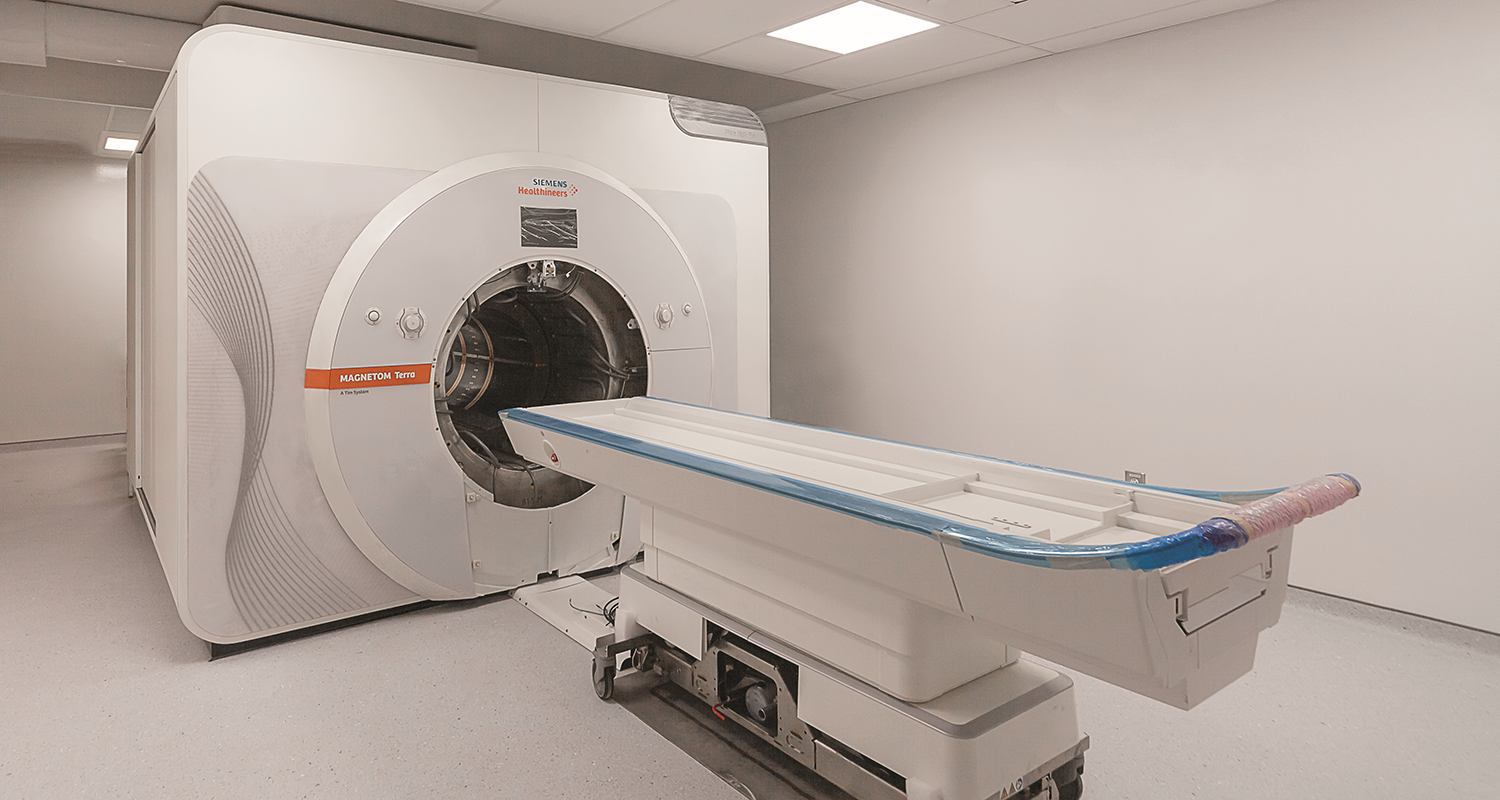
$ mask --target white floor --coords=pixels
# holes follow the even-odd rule
[[[0,798],[103,797],[245,797],[736,798],[740,796],[622,709],[593,698],[584,650],[510,600],[435,608],[207,663],[205,647],[180,626],[145,530],[125,495],[119,445],[93,443],[63,447],[0,446]],[[1500,638],[1304,593],[1296,593],[1280,625],[1263,637],[1256,671],[1191,713],[1180,712],[1087,678],[1078,677],[1081,720],[1091,738],[1085,798],[1500,798]]]

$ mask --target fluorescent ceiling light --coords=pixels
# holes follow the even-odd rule
[[[938,24],[861,1],[851,4],[770,33],[770,36],[842,54],[853,52],[937,27]]]
[[[133,152],[139,143],[138,139],[110,136],[106,138],[103,146],[105,150],[124,152]]]

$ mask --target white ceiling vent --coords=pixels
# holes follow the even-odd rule
[[[767,139],[762,122],[754,112],[747,108],[735,105],[678,96],[669,96],[669,107],[673,120],[682,131],[691,136],[766,145]]]

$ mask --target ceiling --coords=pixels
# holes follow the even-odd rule
[[[853,0],[402,0],[411,3],[563,33],[825,87],[825,91],[776,106],[756,109],[769,122],[951,79],[1270,2],[1266,0],[913,0],[868,0],[939,23],[936,28],[844,56],[771,37],[767,33],[847,4]]]
[[[824,92],[826,87],[554,31],[393,0],[228,0],[228,5],[471,49],[480,63],[710,99],[763,109]],[[227,0],[67,0],[35,5],[84,7],[161,21],[200,26]],[[4,6],[18,0],[0,0],[0,31],[4,29]],[[572,0],[555,0],[558,6],[569,7]],[[4,32],[0,32],[0,54],[4,49]]]
[[[867,0],[940,23],[930,30],[843,56],[764,35],[845,4],[852,0],[249,0],[236,6],[451,46],[482,63],[723,101],[750,107],[772,122],[1266,3],[1270,0]],[[66,3],[0,0],[0,138],[70,143],[100,156],[103,133],[139,133],[181,42],[214,13],[222,0],[71,0]]]

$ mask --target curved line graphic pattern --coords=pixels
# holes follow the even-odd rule
[[[262,461],[271,421],[275,358],[270,313],[257,269],[232,216],[211,184],[199,174],[189,186],[187,215],[188,299],[202,314],[227,353],[240,382],[245,406],[245,435],[239,486],[227,541],[225,565],[231,597],[245,622],[254,632],[355,611],[368,605],[312,553],[284,509]]]

